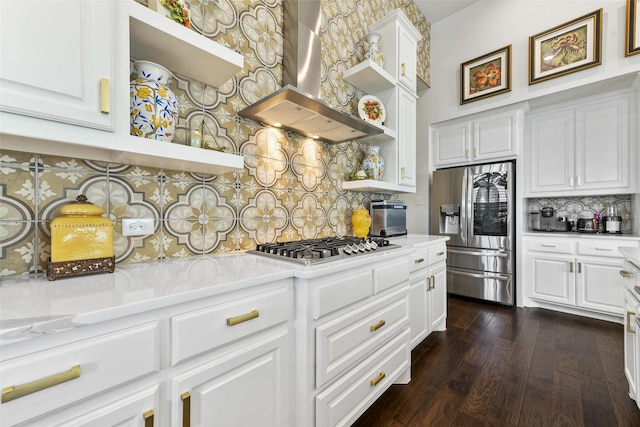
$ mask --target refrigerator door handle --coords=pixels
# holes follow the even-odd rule
[[[481,250],[477,251],[459,250],[448,248],[446,252],[451,253],[466,255],[485,256],[490,256],[501,257],[505,258],[509,256],[509,252],[499,251],[500,252],[493,251]]]
[[[448,268],[449,272],[456,274],[482,279],[487,278],[506,281],[510,279],[510,277],[505,275],[497,274],[490,273],[486,274],[473,273],[456,269],[454,268]]]

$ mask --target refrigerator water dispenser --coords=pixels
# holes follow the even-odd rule
[[[460,204],[446,204],[440,206],[440,211],[439,228],[440,234],[458,234],[460,231]]]

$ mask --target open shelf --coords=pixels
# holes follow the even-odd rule
[[[371,59],[367,59],[353,67],[343,73],[343,79],[354,86],[368,94],[372,94],[378,92],[394,87],[396,84],[396,79]]]
[[[415,192],[415,187],[409,187],[378,180],[367,179],[363,180],[346,181],[342,183],[343,190],[377,193],[411,193]]]
[[[130,0],[130,51],[132,57],[158,63],[172,71],[217,88],[223,85],[245,66],[243,56],[226,47],[214,42],[192,30],[185,27],[134,1]]]

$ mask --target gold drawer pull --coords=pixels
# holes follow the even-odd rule
[[[632,278],[633,276],[633,274],[629,272],[624,270],[620,270],[619,272],[622,277],[625,278]]]
[[[101,112],[105,114],[110,114],[110,83],[109,79],[101,78],[100,81],[100,95],[101,99],[100,101],[101,107]]]
[[[380,372],[377,378],[370,380],[371,387],[372,386],[377,386],[386,376],[387,375],[383,372]]]
[[[182,427],[190,427],[190,397],[191,397],[189,392],[185,392],[180,395],[182,402],[183,406],[182,421]]]
[[[152,410],[148,410],[143,413],[144,425],[144,427],[154,427],[154,411]]]
[[[446,253],[443,251],[439,252],[438,251],[436,255],[438,256],[442,256]]]
[[[425,261],[424,258],[420,258],[413,261],[415,262],[413,263],[417,264],[421,263]]]
[[[405,76],[406,72],[406,65],[407,64],[403,63],[401,65],[401,75],[404,76]]]
[[[227,325],[229,326],[233,326],[247,321],[259,317],[259,312],[258,310],[254,310],[249,313],[235,317],[231,317],[227,318]]]
[[[80,365],[74,365],[70,370],[60,373],[28,383],[16,386],[10,386],[3,388],[2,393],[1,402],[5,403],[25,396],[60,384],[80,377],[81,372]]]
[[[380,320],[377,324],[369,326],[371,331],[376,331],[385,325],[387,323],[383,320]]]
[[[630,311],[627,311],[626,327],[628,333],[635,333],[635,330],[630,328],[631,322],[631,316],[635,316],[635,313]]]
[[[543,247],[551,248],[555,248],[557,246],[552,244],[546,244],[544,243],[540,245]]]
[[[432,276],[430,276],[430,290],[436,289],[435,288],[435,278],[432,274]]]

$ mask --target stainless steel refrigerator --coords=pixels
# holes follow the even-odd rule
[[[447,263],[447,285],[449,293],[510,305],[515,304],[514,245],[515,217],[514,213],[515,181],[515,165],[512,161],[437,170],[433,172],[431,195],[431,234],[449,236]]]

